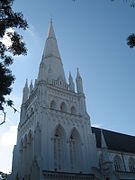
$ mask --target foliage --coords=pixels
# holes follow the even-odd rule
[[[130,48],[134,48],[135,46],[135,35],[133,32],[132,34],[128,36],[127,40],[127,44]],[[123,2],[129,3],[132,8],[135,8],[135,0],[123,0]],[[114,1],[116,0],[112,0],[110,1]]]
[[[133,34],[129,35],[129,37],[127,39],[127,43],[131,49],[132,48],[135,47],[135,34]]]
[[[0,180],[7,180],[7,174],[2,172],[0,172]]]
[[[123,2],[131,4],[129,5],[134,8],[135,6],[135,0],[122,0]],[[110,1],[114,1],[116,0],[112,0]]]
[[[23,40],[22,36],[15,31],[17,28],[25,30],[28,26],[27,21],[23,18],[23,14],[20,12],[14,12],[12,8],[12,7],[14,0],[0,0],[0,111],[1,109],[4,113],[4,105],[7,105],[12,106],[13,104],[12,100],[6,98],[5,96],[10,95],[10,94],[12,90],[11,86],[13,83],[15,79],[15,78],[11,71],[10,66],[13,62],[13,57],[16,55],[25,55],[27,54],[27,50],[25,46],[25,43],[21,40]],[[6,35],[7,39],[10,43],[10,45],[4,44],[3,40]],[[9,29],[13,30],[10,33]]]

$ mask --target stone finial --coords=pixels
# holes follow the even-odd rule
[[[77,92],[79,93],[83,93],[83,88],[82,79],[79,72],[79,68],[77,68],[77,73],[76,80]]]
[[[73,79],[70,71],[69,73],[69,90],[73,91],[74,93],[74,84]]]
[[[33,89],[33,84],[31,79],[30,90],[30,95],[32,93]]]

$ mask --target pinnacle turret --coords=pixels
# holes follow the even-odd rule
[[[102,128],[101,130],[101,142],[102,156],[102,161],[105,162],[109,162],[108,149],[105,139]]]
[[[23,97],[22,104],[26,102],[29,96],[29,91],[27,78],[26,81],[25,85],[23,89]]]
[[[32,93],[33,89],[33,84],[31,79],[31,83],[29,88],[30,90],[30,95]]]
[[[69,90],[74,92],[74,84],[72,76],[70,72],[69,73]]]
[[[107,145],[104,137],[103,130],[101,128],[101,146],[102,148],[106,148],[107,150]]]
[[[82,79],[79,72],[79,69],[77,67],[77,74],[76,78],[77,92],[79,93],[83,93],[83,88]]]

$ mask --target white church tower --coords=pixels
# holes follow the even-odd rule
[[[92,133],[90,119],[86,111],[85,96],[83,90],[83,85],[81,76],[77,68],[76,84],[77,90],[76,92],[73,79],[71,73],[69,73],[69,82],[67,82],[64,71],[53,27],[51,20],[43,54],[39,69],[38,77],[33,86],[32,81],[29,87],[27,80],[23,91],[23,98],[21,108],[21,113],[20,122],[18,128],[17,144],[14,148],[12,172],[11,176],[13,180],[24,180],[63,179],[94,179],[92,168],[98,166],[97,154],[95,137]]]

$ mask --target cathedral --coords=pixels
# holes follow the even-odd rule
[[[75,84],[70,72],[68,80],[66,79],[63,66],[58,47],[51,19],[41,62],[40,63],[38,76],[35,80],[34,84],[26,82],[23,91],[20,120],[18,127],[17,142],[14,148],[13,152],[12,173],[9,175],[8,180],[135,180],[135,137],[111,131],[93,127],[91,127],[90,117],[87,112],[83,87],[82,78],[77,68],[76,80]]]

